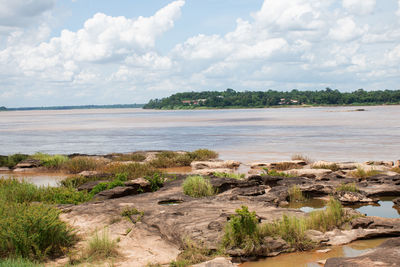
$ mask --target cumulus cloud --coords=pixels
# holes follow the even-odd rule
[[[9,98],[21,92],[18,88],[28,86],[45,97],[57,97],[62,93],[54,93],[57,88],[68,88],[68,92],[77,99],[90,97],[104,102],[145,102],[151,97],[159,97],[178,91],[232,88],[239,89],[314,89],[329,86],[341,89],[353,89],[362,87],[369,89],[395,88],[399,82],[400,49],[398,43],[400,37],[399,22],[392,10],[375,9],[375,1],[342,0],[342,6],[333,0],[283,0],[279,1],[265,0],[259,10],[253,13],[247,21],[238,17],[234,30],[221,34],[196,34],[177,44],[171,50],[161,53],[158,44],[158,38],[174,27],[185,1],[179,0],[166,5],[152,16],[133,19],[124,17],[114,17],[101,13],[96,14],[85,22],[81,29],[76,31],[64,30],[56,37],[46,40],[49,30],[44,27],[30,38],[25,31],[16,31],[9,35],[6,47],[0,51],[0,77],[7,77],[0,82],[11,94],[1,94]],[[385,22],[389,13],[395,23],[376,23],[377,19]]]
[[[342,3],[343,7],[349,11],[350,12],[357,14],[364,15],[372,13],[374,11],[376,3],[376,0],[343,0]]]

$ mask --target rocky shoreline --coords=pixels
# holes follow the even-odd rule
[[[400,208],[400,175],[397,171],[400,166],[400,162],[373,161],[362,163],[318,162],[310,163],[305,160],[296,160],[281,162],[255,162],[248,165],[248,171],[243,179],[221,178],[218,173],[237,173],[237,169],[244,164],[234,161],[209,160],[191,162],[191,173],[178,174],[164,183],[163,187],[154,193],[150,188],[150,183],[142,178],[126,181],[123,185],[98,193],[92,201],[78,205],[58,205],[62,211],[61,218],[76,229],[82,241],[77,244],[76,248],[82,247],[86,239],[100,229],[108,228],[111,238],[120,240],[118,244],[121,257],[113,260],[115,266],[147,266],[152,263],[168,266],[170,262],[175,260],[185,247],[185,240],[190,240],[212,251],[218,251],[226,224],[239,208],[244,205],[251,211],[255,211],[260,223],[273,222],[287,215],[301,218],[309,215],[297,209],[285,208],[290,200],[290,189],[295,186],[308,198],[317,198],[328,199],[331,195],[345,206],[376,203],[383,196],[398,197],[393,200],[394,207]],[[380,237],[400,237],[400,218],[386,218],[365,216],[350,208],[344,208],[346,216],[353,218],[340,227],[324,233],[316,230],[307,230],[306,235],[318,248],[346,244],[356,240]],[[194,266],[235,266],[234,262],[248,261],[295,251],[286,241],[280,238],[265,237],[259,248],[250,253],[244,249],[232,248],[225,251],[226,258],[218,258],[208,263]],[[398,238],[387,242],[373,251],[356,259],[329,259],[324,266],[375,266],[371,263],[384,258],[385,267],[400,264],[400,258],[392,256],[399,252]],[[200,175],[207,176],[217,194],[209,197],[193,198],[184,194],[182,188],[182,184],[189,175]],[[38,162],[20,162],[13,170],[17,172],[43,170]],[[82,184],[78,189],[90,191],[103,180],[99,179]],[[131,215],[128,220],[121,218],[121,213],[127,209],[134,209],[141,212],[140,216]],[[68,258],[64,257],[48,263],[50,265],[60,265],[68,263]],[[87,177],[99,175],[99,173],[86,171],[78,174]],[[352,185],[356,190],[338,190],[343,185]],[[148,152],[146,159],[153,157],[158,152]],[[365,265],[367,257],[370,263]]]

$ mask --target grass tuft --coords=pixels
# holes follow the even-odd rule
[[[52,169],[57,170],[62,168],[69,160],[69,158],[63,155],[51,155],[38,152],[31,156],[30,157],[30,158],[38,160],[40,160],[43,166],[49,169]]]
[[[356,178],[366,178],[380,174],[382,172],[372,169],[367,171],[360,167],[358,167],[357,170],[352,171],[348,173],[351,177]]]
[[[135,153],[124,154],[120,153],[114,154],[112,156],[112,160],[115,161],[129,161],[142,162],[146,159],[146,155],[144,153],[140,152],[133,152]]]
[[[287,177],[285,178],[295,177],[295,175],[290,174],[282,172],[280,172],[274,169],[263,168],[265,174],[270,176],[281,177]]]
[[[63,168],[67,171],[71,173],[75,174],[79,173],[83,171],[94,171],[99,169],[105,165],[107,160],[98,158],[82,156],[78,156],[71,159],[64,164]]]
[[[213,176],[221,178],[228,178],[240,180],[245,178],[245,174],[230,173],[220,172],[215,172],[214,171]]]
[[[333,163],[329,164],[317,164],[312,166],[313,169],[328,169],[333,171],[337,171],[341,169],[339,167],[336,163]]]
[[[120,163],[116,162],[114,162],[105,166],[103,169],[104,172],[115,176],[116,175],[123,173],[125,174],[127,179],[133,179],[146,176],[151,176],[156,173],[160,173],[161,172],[154,167],[148,164],[133,163],[125,164]]]
[[[336,191],[353,192],[360,192],[360,191],[356,185],[355,183],[346,183],[348,184],[343,183],[335,189],[337,190]]]
[[[183,193],[189,196],[198,198],[201,197],[211,196],[215,194],[215,191],[211,184],[209,180],[201,176],[188,176],[183,183]]]
[[[299,202],[304,200],[305,198],[301,190],[297,185],[293,185],[293,186],[289,188],[288,192],[289,196],[289,201],[292,202]]]
[[[117,241],[110,238],[108,229],[104,229],[100,235],[97,231],[95,234],[89,241],[84,255],[85,260],[90,261],[100,261],[119,256],[118,249]]]
[[[311,158],[305,155],[301,154],[296,154],[292,155],[291,159],[294,160],[301,160],[307,163],[308,164],[310,164],[314,161]]]

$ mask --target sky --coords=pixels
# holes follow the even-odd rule
[[[149,99],[165,97],[177,92],[234,89],[239,91],[248,90],[320,90],[328,87],[345,91],[351,91],[361,88],[367,90],[400,89],[400,0],[205,0],[113,0],[0,0],[0,106],[13,107],[69,105],[146,103]]]

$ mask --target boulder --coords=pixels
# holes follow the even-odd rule
[[[374,199],[369,198],[362,194],[357,192],[353,192],[339,191],[340,192],[336,192],[336,198],[340,201],[345,204],[367,203],[375,203],[379,201],[378,199],[372,200]]]
[[[99,172],[95,171],[83,171],[79,173],[78,176],[82,176],[86,178],[95,177],[99,175]]]
[[[135,189],[137,191],[138,191],[140,187],[142,191],[145,192],[150,192],[152,191],[150,182],[147,180],[143,178],[138,178],[136,179],[125,182],[124,181],[124,185]]]
[[[27,159],[18,163],[15,167],[15,169],[26,168],[36,168],[42,165],[42,162],[40,160],[32,159]]]
[[[271,237],[267,236],[262,240],[262,244],[260,250],[255,253],[259,256],[270,257],[279,255],[279,254],[287,251],[290,247],[287,243],[287,242],[280,238],[275,239]]]
[[[198,264],[192,266],[195,267],[236,267],[240,265],[232,263],[230,259],[221,257],[219,257],[212,260]]]
[[[372,218],[368,217],[360,217],[356,218],[351,221],[351,225],[353,229],[363,228],[367,228],[375,221]]]
[[[77,188],[78,192],[79,191],[87,190],[88,192],[90,191],[96,186],[101,183],[105,183],[110,181],[107,180],[100,180],[96,181],[90,181],[85,183]]]
[[[292,160],[292,161],[272,162],[273,163],[263,162],[255,162],[250,164],[251,169],[260,168],[277,169],[281,169],[278,167],[283,166],[287,166],[290,168],[302,168],[302,167],[307,165],[307,163],[305,161],[301,160]]]
[[[400,208],[400,198],[395,198],[397,199],[393,199],[393,202],[396,207]]]
[[[376,248],[362,255],[357,257],[345,258],[331,258],[327,260],[324,266],[327,267],[335,267],[339,266],[344,267],[364,267],[387,266],[400,266],[400,239],[399,237],[393,238],[386,241]]]
[[[196,170],[203,169],[231,169],[236,168],[240,166],[240,162],[231,160],[226,160],[228,161],[193,161],[191,164],[192,169]]]
[[[111,199],[118,198],[130,195],[136,194],[137,193],[137,189],[136,191],[135,188],[130,187],[126,187],[118,186],[118,187],[100,192],[94,196],[94,199],[99,200]]]
[[[329,240],[322,232],[315,230],[307,230],[305,233],[306,237],[317,244],[319,244],[323,242],[327,242]]]

